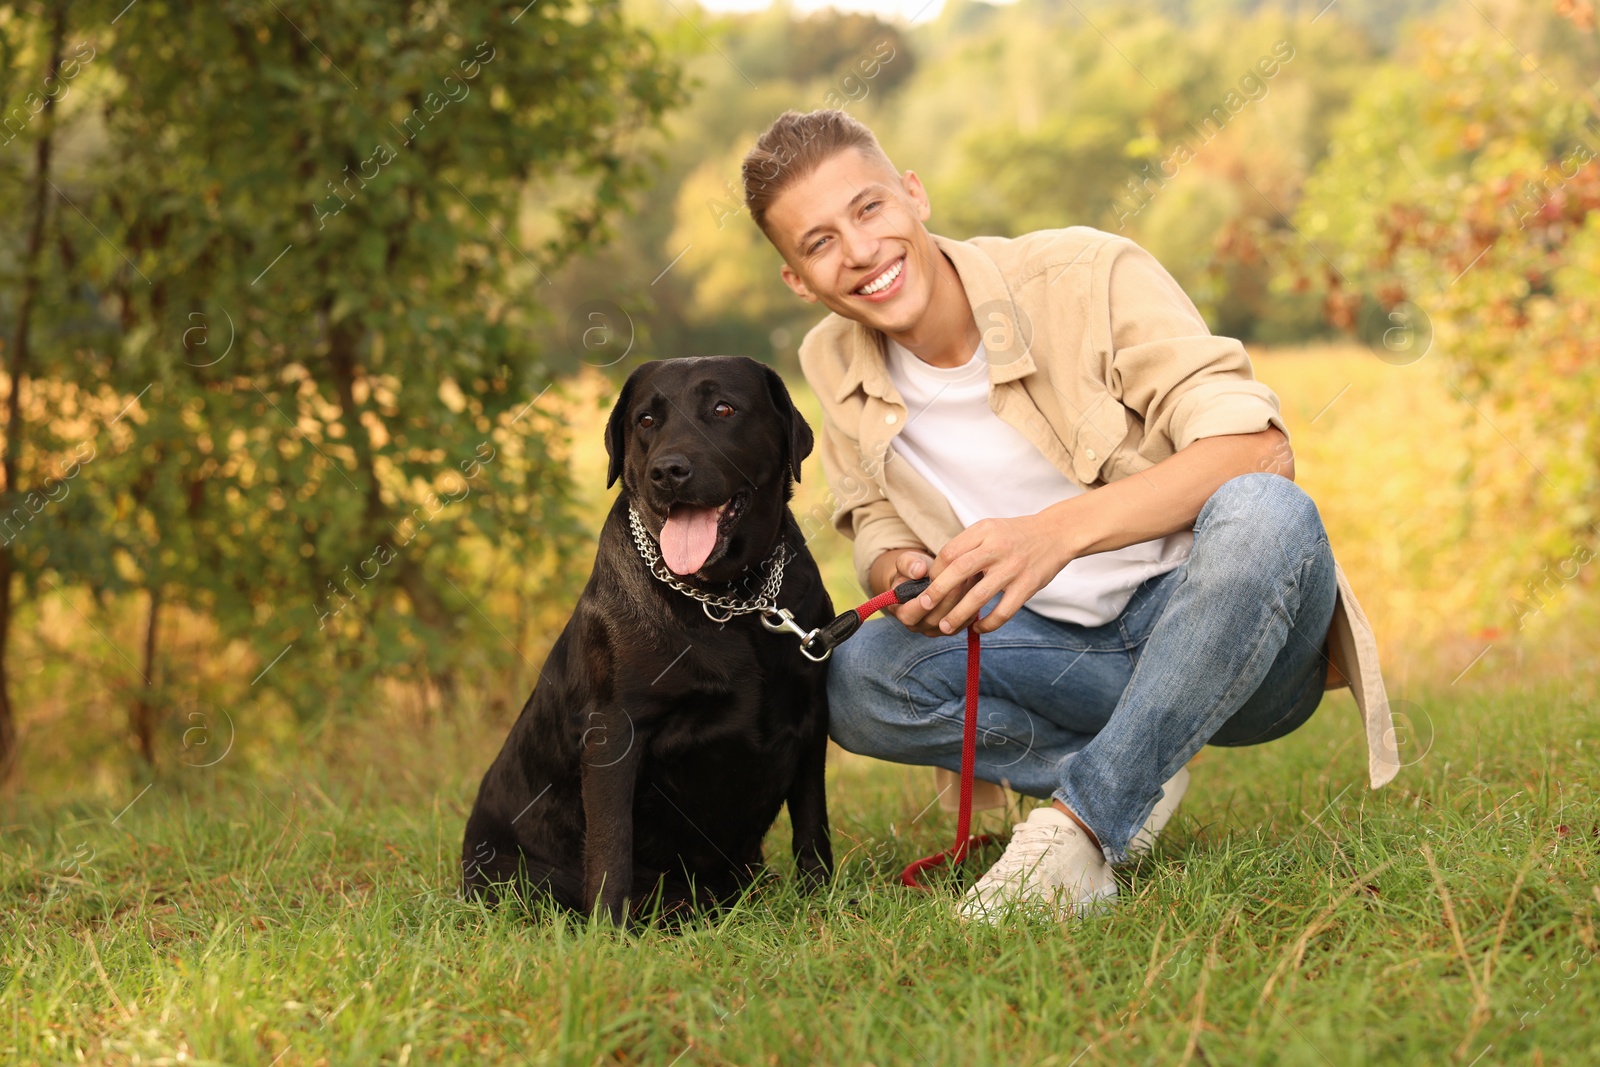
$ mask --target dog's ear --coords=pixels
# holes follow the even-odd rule
[[[770,367],[763,366],[770,395],[777,410],[786,427],[788,459],[789,465],[794,481],[798,483],[801,479],[802,462],[812,452],[814,444],[813,434],[806,420],[795,408],[785,383],[780,375]]]
[[[621,475],[625,464],[628,436],[632,425],[630,411],[634,389],[643,371],[652,364],[647,362],[634,369],[623,385],[608,420],[605,436],[605,444],[609,459],[606,488],[611,488]]]

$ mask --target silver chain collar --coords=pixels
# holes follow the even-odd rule
[[[769,573],[759,593],[752,599],[739,599],[732,596],[708,593],[681,580],[667,568],[661,558],[655,541],[649,533],[637,511],[630,504],[629,519],[635,547],[653,575],[667,585],[701,603],[708,618],[719,623],[725,623],[735,616],[759,611],[772,612],[776,610],[776,598],[782,584],[785,565],[789,555],[787,547],[780,540],[768,562]],[[714,606],[726,612],[719,617],[711,611]]]
[[[760,612],[762,625],[772,633],[790,632],[801,638],[801,652],[813,661],[822,662],[831,654],[831,649],[818,656],[811,653],[807,647],[819,629],[806,630],[795,621],[791,611],[777,607],[777,596],[782,586],[785,566],[792,554],[781,540],[767,562],[768,574],[758,594],[753,598],[741,599],[726,595],[709,593],[683,581],[666,567],[660,556],[656,541],[650,534],[637,510],[629,504],[629,523],[635,547],[651,574],[668,586],[701,603],[703,612],[711,621],[722,624],[739,615]]]

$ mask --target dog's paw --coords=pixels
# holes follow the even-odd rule
[[[800,884],[803,892],[813,892],[826,886],[833,876],[833,862],[830,850],[825,849],[820,852],[803,852],[797,859]]]

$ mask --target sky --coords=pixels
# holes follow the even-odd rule
[[[918,22],[926,21],[937,16],[943,5],[943,0],[830,0],[791,0],[791,5],[798,13],[807,13],[827,7],[873,14],[890,21],[897,19]],[[770,6],[771,0],[699,0],[702,7],[715,12],[748,11],[760,10]]]

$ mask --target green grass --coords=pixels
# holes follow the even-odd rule
[[[1594,963],[1600,875],[1594,678],[1534,690],[1471,696],[1450,690],[1416,701],[1431,724],[1408,747],[1414,763],[1385,791],[1367,791],[1353,705],[1338,693],[1301,732],[1262,749],[1203,752],[1186,802],[1154,854],[1122,874],[1120,904],[1107,915],[1072,924],[972,930],[952,920],[953,887],[922,895],[896,885],[900,864],[946,843],[952,819],[927,805],[930,775],[835,753],[829,787],[840,873],[828,892],[807,900],[792,890],[783,823],[768,841],[776,876],[731,911],[676,932],[622,933],[569,920],[485,909],[456,899],[458,841],[477,776],[499,742],[505,722],[388,720],[327,725],[287,751],[242,736],[230,757],[211,769],[181,768],[110,794],[9,801],[0,810],[0,1063],[326,1063],[1121,1064],[1595,1063],[1600,1057],[1600,963]]]
[[[206,719],[207,751],[234,744],[214,767],[186,767],[176,741],[191,719],[168,724],[159,777],[139,777],[117,740],[120,690],[95,703],[64,698],[31,706],[22,791],[0,803],[0,1063],[433,1064],[1057,1064],[1600,1064],[1600,725],[1593,597],[1535,634],[1481,635],[1469,605],[1481,590],[1516,589],[1537,567],[1492,581],[1478,564],[1501,555],[1501,529],[1455,546],[1447,536],[1465,493],[1445,468],[1445,387],[1407,367],[1407,388],[1371,357],[1321,350],[1260,362],[1285,401],[1303,471],[1384,644],[1391,693],[1408,716],[1407,769],[1385,790],[1367,791],[1362,737],[1349,695],[1335,693],[1305,728],[1267,747],[1202,752],[1187,799],[1153,855],[1121,874],[1121,901],[1110,914],[1059,928],[967,929],[952,920],[955,885],[919,895],[896,884],[906,861],[949,844],[953,819],[933,807],[930,774],[833,753],[829,796],[840,875],[823,896],[794,895],[782,822],[768,841],[776,877],[731,911],[680,931],[627,935],[575,921],[483,909],[456,899],[460,834],[479,776],[503,740],[511,712],[463,698],[448,720],[383,705],[307,727],[240,709],[235,736]],[[596,512],[607,505],[598,401],[581,413],[574,466]],[[857,603],[846,542],[826,533],[812,543],[838,605]],[[795,502],[803,514],[828,500],[815,455]],[[498,685],[496,707],[518,706],[522,692]],[[796,384],[797,397],[816,425],[815,399]],[[1395,454],[1433,459],[1395,467]]]

